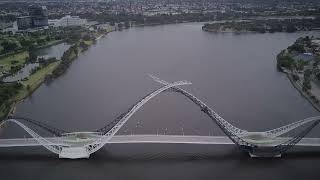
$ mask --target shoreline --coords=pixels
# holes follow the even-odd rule
[[[50,73],[46,73],[46,75],[40,78],[42,79],[36,84],[34,88],[33,88],[25,94],[24,95],[18,94],[17,94],[15,98],[17,98],[10,104],[9,111],[2,117],[0,117],[0,119],[5,119],[9,116],[14,114],[16,110],[16,106],[17,104],[22,102],[27,98],[31,96],[39,87],[45,83],[47,75],[49,75],[58,67],[60,63],[58,63],[51,71]],[[60,43],[64,42],[64,40],[60,40],[57,42],[51,43],[51,44],[40,47],[39,48],[39,49],[48,47],[53,46]],[[107,33],[102,34],[96,38],[94,39],[97,40],[98,40],[102,38],[109,33],[114,31],[116,30],[113,30],[109,31],[105,32]],[[80,53],[78,54],[83,53],[89,49],[90,48],[87,48],[82,50],[78,52]],[[78,55],[72,60],[73,61],[77,59],[78,59]],[[88,46],[90,47],[95,44],[93,43]],[[24,91],[26,90],[21,90]],[[22,97],[19,97],[20,96]]]
[[[309,94],[303,91],[300,85],[297,84],[294,80],[292,76],[292,73],[288,72],[288,70],[284,69],[281,67],[280,68],[282,73],[284,73],[287,77],[292,85],[299,93],[302,97],[303,97],[310,103],[313,108],[320,112],[320,104],[319,104],[315,102],[314,101],[310,96],[310,92]]]
[[[12,103],[10,106],[9,110],[7,114],[4,118],[6,118],[14,113],[16,109],[16,105],[19,103],[24,101],[24,100],[32,95],[45,81],[46,80],[46,76],[52,73],[52,71],[60,64],[56,64],[55,66],[50,73],[46,73],[46,75],[42,77],[41,78],[39,82],[35,84],[34,88],[33,88],[29,90],[24,94],[17,94],[15,98],[16,98]],[[24,93],[22,92],[26,90],[22,90],[21,93]]]
[[[305,32],[316,31],[320,31],[320,29],[303,30],[299,30],[292,32],[279,31],[271,32],[267,31],[263,32],[255,31],[243,30],[239,31],[233,30],[223,30],[225,31],[219,30],[215,30],[204,28],[202,28],[203,31],[213,33],[234,33],[238,34],[245,33],[252,33],[265,34],[282,33],[292,33]]]

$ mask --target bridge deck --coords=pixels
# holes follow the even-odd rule
[[[117,135],[110,139],[109,143],[119,144],[134,143],[163,143],[184,144],[206,144],[228,145],[235,144],[226,136],[189,136],[167,135]],[[48,145],[63,145],[67,146],[74,143],[74,146],[80,146],[89,142],[92,142],[97,139],[97,137],[93,137],[86,139],[70,139],[66,137],[48,137],[44,139],[49,141]],[[0,147],[9,147],[30,146],[40,146],[36,139],[30,138],[19,138],[15,139],[0,139]],[[320,138],[303,138],[296,146],[320,146]],[[276,138],[276,142],[282,142],[290,138]]]

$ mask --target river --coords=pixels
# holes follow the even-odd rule
[[[113,32],[102,38],[72,64],[67,73],[48,85],[42,85],[33,95],[17,106],[15,115],[24,116],[47,122],[54,126],[70,131],[92,131],[110,122],[142,97],[160,86],[148,77],[148,72],[168,81],[189,80],[194,84],[183,87],[205,102],[228,121],[238,127],[252,131],[263,131],[305,118],[319,114],[293,87],[285,75],[277,71],[275,57],[283,49],[294,42],[298,37],[308,35],[319,35],[319,32],[311,32],[260,34],[252,33],[241,34],[223,33],[218,34],[201,31],[201,23],[181,24],[134,28],[117,32]],[[0,149],[0,167],[2,176],[12,179],[30,178],[43,179],[71,178],[86,179],[91,178],[130,179],[231,179],[239,178],[258,179],[313,179],[320,164],[320,148],[294,149],[283,158],[267,160],[251,159],[232,146],[163,145],[109,145],[95,154],[88,160],[69,161],[60,159],[41,148]],[[120,134],[156,134],[223,135],[216,125],[193,104],[182,96],[174,93],[164,93],[149,102],[131,118],[121,130]],[[320,137],[319,126],[309,136]]]

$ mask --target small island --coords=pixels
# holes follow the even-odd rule
[[[202,26],[202,30],[210,32],[232,32],[236,33],[251,32],[263,33],[286,32],[290,32],[288,33],[299,31],[308,31],[313,30],[320,29],[320,22],[319,18],[313,17],[309,17],[311,18],[303,19],[262,19],[246,20],[230,21],[210,23],[205,24]]]
[[[320,38],[306,36],[297,39],[294,44],[290,46],[286,49],[281,51],[277,56],[277,66],[279,70],[287,74],[289,79],[294,86],[316,109],[320,111],[320,71],[319,67],[320,57]]]

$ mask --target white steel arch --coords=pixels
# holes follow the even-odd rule
[[[267,131],[263,132],[267,136],[271,138],[279,137],[280,136],[286,133],[303,125],[308,123],[313,122],[320,121],[320,116],[314,116],[316,117],[312,117],[301,120],[298,121],[281,127]]]
[[[37,142],[48,150],[56,154],[60,154],[61,150],[62,150],[62,146],[58,145],[47,145],[50,144],[55,144],[45,139],[38,134],[36,133],[31,129],[20,122],[14,119],[9,119],[2,122],[1,121],[0,127],[1,127],[7,123],[11,122],[19,126],[31,136],[35,139],[36,139]]]
[[[238,136],[244,135],[249,131],[243,130],[234,126],[228,122],[217,113],[208,106],[202,101],[190,93],[183,89],[178,87],[175,87],[175,88],[180,90],[180,91],[196,100],[198,104],[202,107],[206,107],[210,112],[210,114],[212,114],[216,122],[217,123],[222,125],[225,127],[234,134]],[[169,82],[162,80],[157,77],[154,76],[150,74],[149,75],[153,80],[157,82],[165,85],[170,84]]]
[[[243,130],[234,126],[225,120],[217,113],[212,110],[212,109],[199,99],[190,93],[183,89],[179,87],[173,87],[181,92],[186,96],[191,98],[197,102],[195,103],[199,105],[202,107],[206,107],[208,110],[213,116],[216,121],[216,123],[221,124],[226,128],[232,132],[234,134],[240,137],[244,137],[249,136],[254,134],[257,135],[257,134],[264,137],[265,138],[270,138],[270,139],[278,137],[305,124],[320,121],[320,116],[310,117],[281,127],[267,131],[263,132],[249,132],[245,130]],[[157,82],[165,85],[170,83],[150,74],[149,75],[153,80]]]
[[[86,149],[89,154],[91,154],[97,151],[105,145],[121,128],[129,119],[134,113],[140,109],[143,105],[156,96],[166,90],[176,86],[184,85],[188,85],[192,84],[191,82],[187,81],[180,81],[168,84],[156,90],[147,96],[145,97],[134,106],[133,107],[112,129],[105,134],[99,139],[93,143],[91,143],[85,146]]]

